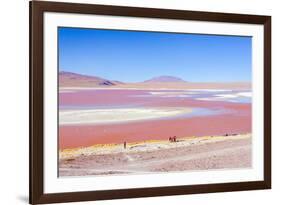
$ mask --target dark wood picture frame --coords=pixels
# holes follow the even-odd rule
[[[30,204],[83,201],[113,199],[175,195],[235,191],[265,189],[271,189],[271,17],[267,16],[205,12],[143,8],[96,5],[87,4],[65,3],[49,2],[31,1],[30,4],[30,97],[30,191]],[[68,13],[91,14],[118,16],[159,18],[164,19],[175,19],[205,21],[253,24],[258,24],[263,25],[264,31],[264,181],[258,181],[231,183],[210,184],[178,186],[143,188],[127,189],[103,191],[95,191],[79,192],[63,193],[45,194],[43,190],[43,129],[43,98],[44,94],[43,89],[43,16],[44,12],[57,12]]]

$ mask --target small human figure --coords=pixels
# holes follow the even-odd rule
[[[169,142],[172,142],[172,137],[169,137]]]
[[[124,141],[124,149],[126,149],[126,141]]]
[[[176,140],[176,136],[174,136],[173,139],[174,142],[178,141]]]

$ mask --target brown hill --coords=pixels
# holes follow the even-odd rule
[[[60,72],[59,73],[59,86],[62,87],[103,87],[114,86],[122,83],[117,81],[113,81],[109,80],[94,76],[84,75],[71,72],[62,71]]]

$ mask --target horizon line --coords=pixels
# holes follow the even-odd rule
[[[58,73],[68,73],[85,76],[90,77],[94,77],[101,78],[105,80],[114,81],[118,81],[124,83],[142,83],[146,81],[152,80],[153,78],[162,77],[171,77],[178,78],[183,81],[182,82],[183,83],[253,83],[250,81],[193,81],[184,79],[181,77],[173,75],[163,75],[153,76],[147,79],[145,79],[141,81],[121,81],[117,79],[109,79],[105,77],[96,75],[81,73],[74,72],[70,71],[63,70],[59,70]],[[180,82],[176,82],[179,83],[181,83]]]

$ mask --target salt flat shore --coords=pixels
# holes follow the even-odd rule
[[[251,134],[234,134],[236,135],[220,136],[186,137],[178,138],[176,142],[170,142],[167,140],[151,140],[134,143],[128,143],[125,150],[123,144],[99,144],[87,147],[59,150],[59,177],[70,176],[105,175],[136,174],[164,172],[169,172],[218,169],[247,168],[251,167],[252,156],[251,155]]]

